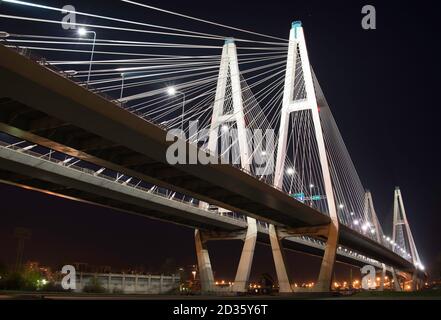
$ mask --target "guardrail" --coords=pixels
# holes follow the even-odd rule
[[[64,161],[52,157],[52,153],[42,154],[14,145],[8,144],[0,140],[0,147],[1,147],[23,153],[36,158],[40,159],[65,167],[90,175],[108,180],[108,181],[136,189],[147,193],[156,195],[174,202],[178,202],[204,211],[210,214],[215,214],[224,217],[233,219],[237,221],[246,221],[246,217],[237,213],[229,212],[220,213],[212,210],[207,210],[200,208],[197,204],[178,198],[169,196],[161,192],[159,188],[155,187],[148,189],[139,185],[132,184],[122,180],[106,175],[102,172],[97,174],[97,172],[74,164],[65,163]]]

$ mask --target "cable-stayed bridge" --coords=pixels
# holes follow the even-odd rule
[[[246,292],[256,241],[267,243],[272,248],[280,292],[293,292],[283,253],[286,248],[324,256],[314,291],[329,291],[335,260],[362,266],[368,264],[376,266],[382,273],[380,289],[384,287],[384,274],[389,271],[394,278],[395,288],[400,290],[397,276],[412,279],[416,288],[424,270],[410,228],[399,188],[394,195],[394,227],[391,235],[384,233],[375,211],[371,193],[365,190],[356,171],[309,60],[304,31],[301,22],[293,22],[288,40],[221,25],[265,40],[233,38],[78,12],[80,16],[103,20],[112,24],[77,24],[80,38],[2,32],[0,72],[0,130],[4,133],[0,150],[1,177],[3,181],[196,228],[195,238],[202,289],[212,292],[214,280],[206,242],[212,240],[243,239],[244,245],[236,276],[235,291]],[[185,39],[183,43],[107,39],[96,37],[99,30]],[[1,14],[1,18],[27,23],[60,24],[57,20]],[[181,145],[191,155],[170,163],[170,149]],[[2,1],[33,7],[38,10],[61,12],[59,8],[37,5],[19,1]],[[35,51],[43,51],[45,58],[33,56]],[[146,7],[133,1],[123,1],[135,6]],[[190,165],[192,152],[198,156]],[[118,25],[137,25],[136,29]],[[197,39],[205,44],[193,44]]]

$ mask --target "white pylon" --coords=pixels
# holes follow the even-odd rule
[[[207,148],[213,155],[217,153],[219,141],[219,131],[226,125],[236,124],[237,130],[237,137],[239,148],[241,167],[249,172],[250,168],[250,151],[247,136],[243,103],[241,80],[237,54],[237,50],[234,39],[230,38],[225,41],[223,48],[213,111]],[[247,217],[248,227],[233,287],[233,291],[238,292],[247,292],[248,285],[257,237],[257,222],[255,218]],[[225,113],[224,107],[226,99],[231,98],[226,96],[227,92],[228,78],[231,84],[232,113]],[[227,211],[219,207],[219,212]],[[202,202],[201,206],[205,206]]]
[[[366,223],[372,224],[374,232],[375,232],[375,238],[379,244],[383,242],[382,236],[383,232],[376,213],[373,203],[372,195],[370,191],[366,189],[365,193],[364,202],[364,216]]]
[[[275,186],[281,188],[283,184],[283,179],[287,149],[287,145],[289,125],[289,120],[291,113],[307,110],[311,112],[314,127],[320,162],[329,213],[332,222],[329,227],[329,232],[318,280],[314,289],[317,291],[330,291],[338,241],[338,233],[339,225],[334,194],[329,166],[320,118],[311,67],[309,61],[305,38],[303,28],[301,22],[294,22],[291,29],[289,42],[288,57],[285,81],[284,95],[279,133],[279,137],[276,167],[274,182]],[[295,84],[296,66],[298,58],[300,58],[304,81],[306,96],[299,100],[295,100],[294,93]]]
[[[414,266],[422,270],[424,269],[424,266],[422,265],[414,240],[407,217],[403,201],[401,192],[399,187],[396,187],[394,194],[393,229],[393,235],[392,237],[393,243],[400,245],[400,247],[407,250],[406,252],[410,251],[412,262]],[[392,249],[399,254],[402,255],[402,252],[399,252],[397,246]]]
[[[224,124],[236,123],[238,136],[237,136],[240,152],[240,159],[242,168],[249,171],[250,167],[250,153],[245,122],[245,118],[239,67],[237,55],[237,50],[234,39],[226,39],[223,49],[214,104],[208,144],[208,150],[213,153],[217,151],[219,132]],[[232,113],[224,114],[224,103],[225,105],[228,77],[231,81],[231,92],[233,108]]]
[[[383,240],[382,238],[383,232],[380,224],[373,204],[373,200],[371,192],[368,190],[366,190],[364,200],[364,217],[366,222],[372,223],[375,231],[375,237],[377,242],[381,244]],[[379,291],[384,291],[384,284],[386,273],[386,265],[382,262],[382,267],[380,281]]]

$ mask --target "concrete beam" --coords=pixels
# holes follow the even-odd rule
[[[279,236],[283,239],[283,238],[292,237],[306,236],[315,237],[320,237],[324,238],[328,237],[329,229],[329,225],[322,225],[322,226],[295,228],[278,227]]]

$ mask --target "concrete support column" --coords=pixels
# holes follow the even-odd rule
[[[412,276],[412,291],[416,291],[419,290],[419,283],[418,283],[419,281],[417,276],[417,272],[414,272]]]
[[[248,290],[247,285],[248,287],[249,280],[253,259],[257,238],[257,223],[256,219],[248,217],[247,219],[248,223],[248,227],[246,236],[240,260],[237,271],[233,288],[233,292],[247,292]]]
[[[277,276],[279,285],[279,293],[291,293],[293,292],[290,281],[286,266],[285,258],[283,250],[283,247],[281,243],[281,239],[279,235],[275,226],[271,224],[269,227],[269,235],[275,266]]]
[[[383,262],[382,267],[382,271],[381,275],[379,291],[384,291],[384,287],[386,272],[386,266]]]
[[[394,283],[394,287],[395,291],[402,291],[402,289],[399,282],[394,268],[392,268],[392,274]]]
[[[314,287],[312,291],[319,292],[331,292],[332,279],[336,257],[336,253],[338,245],[338,221],[333,220],[329,226],[328,238],[326,243],[325,250],[317,283]]]
[[[212,292],[214,289],[214,278],[208,251],[205,241],[204,241],[200,230],[196,229],[195,232],[195,241],[197,257],[198,263],[199,275],[201,286],[201,292]]]

